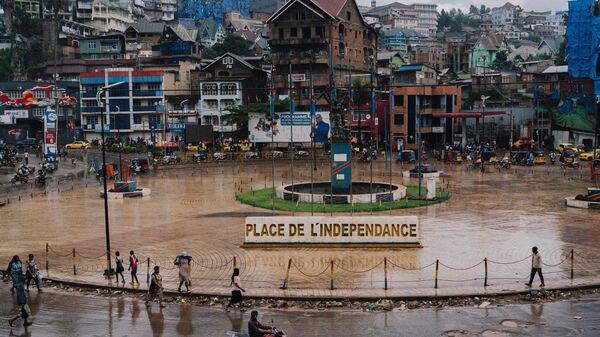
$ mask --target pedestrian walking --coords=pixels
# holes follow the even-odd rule
[[[25,165],[28,165],[29,161],[28,160],[28,152],[26,152],[25,151],[24,156]]]
[[[15,255],[8,264],[7,273],[10,277],[12,282],[12,285],[11,292],[14,293],[16,288],[16,276],[22,274],[22,263],[19,258],[18,255]]]
[[[534,278],[536,273],[538,273],[541,282],[540,287],[545,287],[544,280],[542,273],[542,259],[539,253],[538,252],[538,248],[533,246],[532,251],[532,263],[530,279],[526,286],[531,287]]]
[[[33,254],[29,254],[28,259],[26,262],[26,291],[29,291],[29,288],[31,280],[34,280],[36,286],[38,290],[38,292],[41,292],[40,279],[39,274],[40,276],[40,272],[38,268]]]
[[[137,277],[137,269],[139,261],[133,250],[130,251],[129,261],[129,265],[128,270],[132,271],[131,272],[131,282],[130,284],[134,286],[138,286],[139,285],[139,281]]]
[[[31,311],[27,303],[27,295],[25,291],[25,279],[22,273],[15,275],[16,283],[16,298],[18,307],[18,311],[16,315],[8,321],[11,328],[13,324],[17,319],[22,318],[24,327],[30,326],[32,323],[28,321],[28,320],[31,315]]]
[[[232,295],[229,304],[226,306],[229,307],[234,304],[238,303],[242,303],[243,299],[242,292],[246,292],[245,291],[241,286],[240,272],[239,268],[234,268],[233,273],[231,279],[231,291]]]
[[[148,295],[147,299],[145,303],[148,308],[150,302],[151,302],[158,297],[160,308],[166,307],[162,304],[163,292],[162,277],[159,272],[159,266],[155,266],[151,278],[151,283],[148,291]]]
[[[184,251],[180,255],[176,257],[175,263],[179,268],[179,278],[180,282],[178,288],[178,292],[182,292],[182,285],[185,285],[187,293],[190,293],[191,280],[190,277],[190,266],[192,258],[188,253]]]
[[[125,282],[123,274],[124,268],[123,263],[124,263],[123,259],[120,255],[120,252],[116,250],[115,255],[116,275],[117,285],[119,281],[119,275],[120,275],[124,286]]]

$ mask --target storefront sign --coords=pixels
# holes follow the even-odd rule
[[[44,115],[44,151],[47,158],[54,159],[56,156],[56,133],[57,115],[55,111],[48,108]]]
[[[417,216],[343,216],[339,217],[317,216],[296,217],[288,216],[276,216],[272,217],[247,217],[244,229],[245,236],[244,247],[261,246],[315,245],[319,246],[336,245],[342,246],[375,245],[410,247],[420,246],[420,237],[419,222]]]

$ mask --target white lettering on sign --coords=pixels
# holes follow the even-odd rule
[[[419,245],[420,237],[419,222],[417,216],[368,216],[360,217],[342,216],[338,217],[316,216],[299,217],[285,216],[275,216],[273,217],[247,217],[245,227],[245,244],[341,244],[396,244],[400,245],[405,244]]]

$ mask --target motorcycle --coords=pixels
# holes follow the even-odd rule
[[[275,327],[271,330],[272,331],[263,336],[265,337],[287,337],[287,334],[282,330]],[[248,337],[248,335],[247,334],[243,334],[239,332],[229,331],[227,331],[226,334],[229,337]]]
[[[44,187],[46,184],[46,175],[44,171],[43,170],[39,170],[34,182],[35,186],[38,187]]]
[[[215,154],[214,152],[213,159],[216,161],[221,161],[226,159],[226,155],[225,154],[220,152],[216,152]]]
[[[248,152],[244,153],[245,160],[255,160],[260,158],[258,152]]]
[[[300,150],[295,153],[295,158],[299,159],[304,158],[310,157],[308,152],[303,150]]]
[[[360,161],[369,163],[370,162],[377,159],[377,152],[374,150],[368,151],[370,150],[364,149],[359,159]]]
[[[569,162],[565,162],[561,163],[561,167],[562,169],[569,168],[576,169],[580,167],[579,162],[573,161]]]
[[[551,165],[555,165],[556,161],[556,156],[555,152],[551,152],[549,157],[550,159],[550,161]]]
[[[494,167],[498,169],[498,170],[503,169],[510,169],[511,165],[511,161],[510,158],[506,158],[506,157],[504,158],[498,162],[498,161],[494,163]]]
[[[28,183],[29,179],[28,175],[23,174],[19,173],[16,173],[14,177],[11,179],[11,183],[13,184],[17,184],[15,183],[20,182],[24,184]]]

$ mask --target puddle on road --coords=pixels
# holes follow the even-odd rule
[[[482,332],[475,332],[463,330],[453,330],[444,332],[443,336],[448,337],[516,337],[521,335],[510,332],[495,330],[486,330]]]
[[[536,324],[537,323],[519,320],[518,320],[506,319],[508,320],[503,320],[501,323],[502,326],[513,328],[526,328]]]

